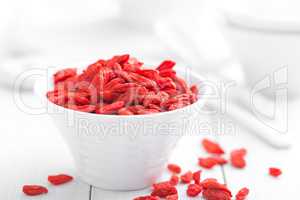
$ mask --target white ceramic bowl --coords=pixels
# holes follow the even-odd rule
[[[187,134],[189,125],[201,109],[205,101],[201,96],[199,100],[193,104],[184,108],[168,112],[146,115],[123,116],[113,115],[100,115],[75,111],[58,106],[52,103],[46,98],[45,94],[52,82],[51,75],[48,78],[37,80],[35,87],[35,91],[47,104],[48,108],[48,112],[53,119],[55,124],[59,129],[73,156],[78,175],[83,181],[94,186],[106,189],[117,190],[133,190],[143,188],[151,185],[162,173],[168,160],[170,154],[181,136]],[[200,83],[203,79],[199,76],[193,73],[189,73],[188,83]]]
[[[252,17],[229,13],[227,17],[229,23],[224,24],[223,29],[222,29],[225,36],[231,43],[234,51],[243,65],[245,70],[246,80],[249,86],[253,88],[258,82],[267,76],[273,75],[275,71],[287,67],[288,71],[288,81],[289,97],[300,97],[300,92],[299,88],[300,80],[298,77],[300,72],[300,61],[298,53],[300,50],[300,38],[299,23],[295,22],[283,22],[265,21]],[[278,85],[284,85],[280,83],[275,87],[275,91]]]

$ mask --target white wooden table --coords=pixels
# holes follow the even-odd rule
[[[70,155],[58,132],[47,115],[29,115],[18,110],[13,101],[12,94],[9,90],[5,90],[0,88],[0,122],[1,126],[0,153],[0,200],[26,200],[31,199],[46,200],[87,200],[91,199],[96,200],[129,200],[138,195],[148,194],[150,190],[146,189],[141,191],[127,192],[121,192],[103,191],[81,182],[76,176]],[[249,199],[258,200],[264,200],[268,199],[272,200],[293,199],[297,193],[296,185],[299,185],[299,155],[300,149],[298,143],[300,139],[298,132],[298,124],[299,102],[290,103],[289,122],[289,130],[293,136],[294,140],[293,148],[286,150],[277,150],[267,146],[255,137],[239,127],[235,135],[218,136],[218,138],[223,147],[228,151],[234,148],[243,147],[248,149],[247,161],[249,165],[243,170],[238,170],[226,165],[223,170],[218,167],[211,170],[204,170],[203,177],[214,177],[224,183],[224,175],[228,184],[234,193],[240,188],[246,186],[250,188],[251,192]],[[169,161],[179,163],[185,170],[195,170],[200,168],[197,165],[197,157],[206,155],[200,147],[200,142],[203,135],[199,135],[193,136],[185,136],[178,145]],[[67,173],[75,176],[75,181],[58,187],[50,186],[47,182],[47,175],[56,173]],[[28,197],[24,195],[21,190],[23,184],[41,184],[47,186],[49,190],[49,194],[36,197]],[[277,179],[268,176],[268,167],[277,166],[283,168],[283,175]],[[31,103],[33,105],[37,105],[36,100],[31,93],[24,93],[24,100]],[[186,184],[179,187],[181,199],[188,199],[185,194]],[[164,180],[170,176],[167,170],[161,179]]]

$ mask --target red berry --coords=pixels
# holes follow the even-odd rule
[[[240,189],[236,195],[236,200],[245,200],[247,196],[249,193],[249,189],[245,187],[241,189]]]
[[[204,167],[202,168],[210,169],[214,167],[214,166],[218,164],[216,160],[214,158],[210,157],[206,158],[199,158],[198,162],[199,166]]]
[[[204,180],[199,184],[204,188],[202,189],[212,189],[221,190],[226,192],[230,194],[231,197],[231,191],[223,184],[219,183],[216,179],[212,178],[208,178]]]
[[[228,161],[225,159],[221,157],[217,156],[212,158],[215,159],[215,160],[219,165],[223,165],[227,163]]]
[[[193,177],[193,173],[190,171],[186,172],[185,174],[181,175],[181,176],[180,179],[181,177],[181,182],[184,183],[190,183],[192,181]]]
[[[282,173],[281,169],[273,167],[272,167],[270,168],[269,169],[269,174],[274,177],[277,177],[281,175]]]
[[[29,196],[34,196],[48,193],[48,191],[46,187],[38,185],[24,185],[22,190],[23,190],[24,193]]]
[[[175,186],[176,185],[179,183],[179,177],[176,175],[172,175],[169,181],[171,184]]]
[[[59,185],[69,182],[73,180],[73,177],[65,174],[60,174],[58,175],[52,175],[48,176],[48,180],[51,184],[55,185]]]
[[[177,76],[176,71],[172,68],[175,66],[175,62],[168,60],[163,61],[156,69],[151,69],[143,68],[143,63],[127,54],[122,55],[117,55],[107,60],[102,59],[88,66],[82,73],[78,74],[75,68],[68,68],[57,71],[53,76],[54,82],[54,89],[46,94],[47,98],[53,103],[60,106],[78,111],[101,114],[118,115],[135,115],[150,114],[169,111],[182,108],[196,102],[198,98],[198,89],[196,85],[189,87],[185,80]],[[130,110],[129,107],[138,106],[140,107],[134,111]],[[170,170],[174,173],[180,173],[178,169]]]
[[[203,139],[202,142],[202,144],[204,148],[208,153],[219,154],[223,154],[224,152],[224,151],[220,146],[219,144],[212,141],[208,139]]]
[[[193,175],[193,179],[196,185],[197,183],[199,185],[200,184],[201,170],[194,172]]]
[[[226,192],[221,190],[213,189],[205,189],[207,190],[203,190],[203,198],[206,200],[231,200],[231,195]]]
[[[242,149],[233,150],[230,155],[230,157],[231,165],[237,168],[244,168],[246,166],[246,162],[244,158],[247,152],[246,149],[242,148]]]
[[[201,193],[202,189],[202,187],[197,184],[190,184],[188,187],[187,191],[187,195],[191,197],[194,197],[200,194],[198,193]]]
[[[170,172],[178,174],[181,173],[181,167],[179,165],[173,164],[168,164],[168,166],[167,167]]]
[[[177,194],[177,189],[168,181],[164,181],[166,182],[162,182],[154,184],[153,185],[153,192],[152,190],[151,196],[157,196],[163,198],[164,198],[170,195]]]
[[[166,60],[162,62],[157,68],[158,71],[169,69],[172,69],[175,65],[176,63],[170,60]]]
[[[178,200],[178,195],[176,194],[172,195],[170,195],[166,197],[166,200]]]

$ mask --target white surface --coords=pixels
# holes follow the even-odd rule
[[[74,175],[74,167],[69,153],[58,132],[47,115],[42,115],[34,116],[23,113],[15,107],[12,97],[12,95],[9,91],[0,89],[1,102],[0,106],[1,112],[1,131],[2,137],[0,141],[1,150],[0,155],[1,164],[0,167],[0,199],[33,199],[24,196],[21,191],[21,185],[31,183],[48,185],[46,178],[49,174],[66,172]],[[298,114],[300,102],[290,103],[289,122],[289,130],[293,137],[294,145],[292,149],[281,151],[270,148],[253,136],[249,134],[244,130],[237,126],[236,136],[223,136],[219,138],[220,142],[225,146],[227,151],[236,147],[246,147],[249,152],[247,156],[248,165],[245,170],[238,170],[234,169],[229,166],[225,167],[226,176],[229,186],[234,192],[239,188],[245,186],[249,186],[251,190],[251,195],[249,199],[264,200],[268,197],[273,200],[278,200],[291,198],[296,196],[297,189],[295,187],[299,181],[297,176],[300,163],[296,161],[299,155],[299,144]],[[184,170],[193,169],[197,169],[196,163],[198,157],[204,155],[201,151],[200,145],[201,135],[185,136],[173,153],[171,160],[177,162],[183,166]],[[75,177],[74,183],[67,184],[61,187],[49,187],[49,194],[34,199],[58,200],[63,199],[88,199],[89,195],[89,186],[83,184]],[[149,193],[148,189],[140,191],[125,193],[103,191],[93,188],[93,199],[98,200],[114,200],[119,199],[130,200],[134,196]],[[282,167],[283,172],[283,176],[277,179],[267,176],[269,166],[277,166]],[[221,180],[221,170],[216,168],[212,171],[204,169],[203,176],[213,176]],[[24,94],[24,100],[32,103],[29,105],[38,105],[37,100],[30,94]],[[180,186],[180,193],[184,194],[186,186]],[[166,171],[165,178],[170,175]]]

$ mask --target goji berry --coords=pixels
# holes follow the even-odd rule
[[[199,91],[197,85],[192,85],[190,88],[190,89],[193,94],[198,95]]]
[[[269,174],[274,177],[277,177],[281,175],[282,173],[281,169],[273,167],[272,167],[270,168],[269,169]]]
[[[22,191],[23,189],[23,191],[26,195],[33,196],[44,194],[48,193],[48,191],[46,187],[38,185],[24,185]]]
[[[83,112],[87,112],[91,113],[95,111],[96,107],[97,106],[91,105],[67,105],[66,107],[70,109]]]
[[[204,189],[202,195],[205,200],[230,200],[231,198],[231,197],[228,193],[221,190],[213,189],[206,189],[205,191]]]
[[[182,175],[181,176],[180,178],[182,183],[190,183],[193,179],[193,173],[190,171],[187,172]]]
[[[201,193],[202,189],[202,187],[200,185],[196,184],[192,184],[188,185],[188,187],[187,191],[186,191],[188,196],[193,197],[197,196]]]
[[[169,181],[165,181],[167,182],[164,182],[153,184],[153,190],[151,194],[151,196],[157,196],[163,198],[164,198],[170,195],[177,194],[177,190]]]
[[[102,107],[96,109],[96,113],[101,114],[110,114],[115,113],[125,105],[124,101],[117,101],[111,104],[107,105],[106,105]]]
[[[240,189],[236,195],[236,200],[245,200],[249,193],[249,189],[245,187],[241,189]]]
[[[78,74],[76,68],[68,68],[57,71],[53,76],[54,82],[54,90],[47,92],[47,98],[53,103],[63,107],[84,112],[90,112],[100,114],[137,115],[169,111],[182,108],[196,102],[197,98],[198,89],[196,85],[189,87],[185,80],[178,76],[173,68],[175,66],[175,62],[168,60],[163,61],[156,69],[152,69],[142,68],[143,63],[127,54],[122,55],[117,55],[107,60],[101,59],[94,63],[87,66],[87,68]],[[121,109],[139,105],[144,107],[134,111],[128,109]],[[123,102],[122,107],[116,106]]]
[[[232,151],[230,155],[230,157],[231,165],[237,168],[244,168],[246,166],[246,162],[244,158],[244,156],[245,156],[247,152],[246,149],[242,148],[243,149],[237,149]]]
[[[203,171],[200,170],[193,173],[193,179],[195,183],[196,184],[200,184],[201,176],[201,172]]]
[[[172,175],[169,181],[171,184],[175,186],[176,185],[179,183],[179,177],[176,175]]]
[[[178,200],[178,194],[173,194],[175,195],[170,195],[166,197],[166,200]]]
[[[228,161],[225,159],[221,157],[217,156],[213,157],[212,156],[213,160],[214,158],[215,160],[219,165],[223,165],[227,163]]]
[[[135,114],[128,109],[128,108],[122,108],[118,110],[118,114],[121,115],[131,115]]]
[[[217,160],[212,157],[209,157],[205,158],[199,158],[198,162],[199,166],[204,167],[202,168],[210,169],[214,167],[214,166],[218,164]]]
[[[176,63],[170,60],[166,60],[162,62],[157,68],[157,70],[162,71],[160,70],[172,69],[175,65]]]
[[[204,148],[208,153],[219,154],[223,154],[224,152],[224,151],[219,144],[212,141],[208,139],[203,139],[202,142],[202,144]]]
[[[190,91],[185,81],[184,80],[184,79],[177,77],[179,76],[174,76],[172,77],[171,77],[174,81],[176,85],[176,88],[183,93],[185,93],[185,94],[190,92]]]
[[[177,73],[173,70],[167,69],[163,70],[160,70],[159,75],[163,77],[174,77],[176,74]]]
[[[168,164],[167,168],[168,168],[169,171],[177,174],[181,173],[181,167],[179,165],[175,164]]]
[[[232,196],[231,191],[224,185],[218,182],[216,179],[212,178],[208,178],[204,180],[200,183],[200,186],[202,186],[204,190],[208,189],[212,189],[219,190],[223,191],[227,193],[231,196]]]
[[[65,174],[60,174],[56,175],[52,175],[48,176],[48,180],[51,184],[55,185],[59,185],[69,182],[73,180],[73,177],[69,175]]]
[[[57,82],[63,81],[71,77],[76,75],[78,73],[76,72],[77,70],[73,68],[68,68],[66,69],[60,70],[54,74],[54,83],[59,83]]]

